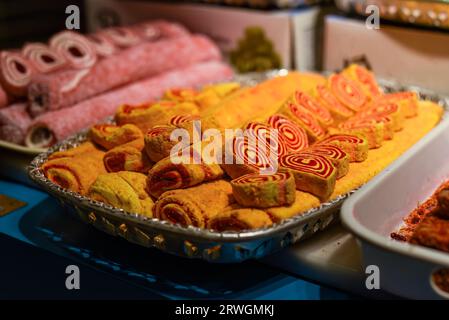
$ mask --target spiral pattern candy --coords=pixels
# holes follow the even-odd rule
[[[169,122],[170,125],[177,126],[182,124],[188,122],[201,119],[200,118],[198,115],[183,114],[185,115],[177,115],[171,118]]]
[[[4,89],[10,94],[16,96],[25,96],[27,93],[27,88],[35,72],[34,68],[32,66],[20,53],[7,51],[2,51],[0,54],[0,81]]]
[[[380,102],[392,102],[398,104],[401,110],[406,118],[411,118],[417,116],[418,112],[418,95],[414,92],[408,91],[410,92],[399,92],[387,94],[384,95],[377,100]]]
[[[323,156],[329,159],[337,169],[337,179],[341,178],[347,174],[349,170],[349,165],[350,159],[349,155],[340,148],[334,145],[330,144],[316,144],[306,151],[308,152]]]
[[[96,63],[97,59],[96,51],[95,50],[89,39],[78,33],[70,31],[63,31],[54,35],[49,42],[50,48],[65,59],[70,65],[72,67],[76,69],[82,69],[91,67]]]
[[[327,108],[333,117],[336,122],[340,122],[345,120],[352,116],[353,116],[353,112],[349,109],[342,105],[339,101],[326,86],[322,85],[317,85],[314,94],[316,98],[321,104]]]
[[[293,104],[301,106],[306,110],[319,122],[322,127],[327,127],[333,124],[334,120],[330,112],[312,96],[302,91],[296,91],[293,96],[292,101]]]
[[[337,174],[337,170],[330,160],[323,156],[309,152],[300,152],[287,155],[281,157],[279,163],[281,167],[290,171],[294,175],[297,190],[311,193],[324,201],[330,197],[335,187]]]
[[[370,121],[374,124],[382,124],[384,128],[384,140],[392,140],[394,136],[394,132],[397,131],[396,128],[395,122],[391,116],[383,115],[367,115],[369,116],[358,117],[364,119],[364,121]]]
[[[285,145],[289,153],[298,152],[308,147],[309,144],[307,134],[305,130],[292,121],[291,121],[286,117],[280,114],[276,114],[268,117],[268,124],[272,127],[278,130],[280,136],[282,136]]]
[[[239,136],[234,138],[231,143],[232,157],[225,157],[227,158],[221,166],[226,173],[232,178],[234,179],[246,174],[253,173],[259,173],[266,174],[275,172],[277,169],[278,158],[266,153],[270,152],[270,147],[265,145],[265,153],[259,150],[260,141],[256,141],[247,137],[243,137]],[[230,159],[233,163],[228,163]],[[227,149],[225,153],[229,153]]]
[[[378,85],[374,76],[371,72],[362,66],[356,64],[352,64],[345,69],[343,73],[352,79],[360,84],[365,94],[372,99],[378,97],[383,93]]]
[[[404,113],[400,109],[399,105],[393,102],[376,102],[367,109],[362,111],[358,115],[359,117],[366,118],[374,117],[375,118],[390,117],[392,121],[394,131],[399,131],[403,129]]]
[[[351,162],[362,162],[367,159],[368,153],[368,143],[366,139],[360,136],[345,134],[336,134],[328,137],[318,142],[318,144],[333,145],[338,147],[348,154]]]
[[[376,122],[371,119],[357,118],[353,118],[341,124],[340,123],[339,128],[344,132],[346,132],[364,136],[367,140],[370,149],[375,149],[381,147],[385,134],[385,125],[382,123]]]
[[[256,139],[258,142],[261,138],[263,142],[267,148],[271,147],[273,149],[267,149],[267,151],[273,150],[277,150],[277,155],[273,156],[280,156],[288,153],[287,145],[282,135],[280,135],[278,131],[273,130],[277,130],[269,126],[259,122],[251,122],[246,125],[245,130],[247,136]]]
[[[239,204],[246,207],[266,208],[270,207],[288,205],[292,204],[295,200],[296,194],[295,180],[293,176],[290,172],[286,171],[284,172],[278,172],[271,175],[247,174],[231,181],[234,197]]]
[[[22,52],[23,56],[31,63],[37,72],[42,73],[48,73],[53,72],[62,68],[66,65],[66,61],[62,57],[52,50],[46,45],[42,43],[29,43],[23,47]]]
[[[326,131],[321,127],[317,120],[310,115],[308,111],[307,111],[302,107],[297,105],[290,102],[288,102],[280,109],[280,113],[284,115],[304,129],[307,133],[309,140],[309,142],[313,142],[322,138],[326,135]]]
[[[330,90],[341,103],[346,107],[354,111],[360,111],[367,101],[367,97],[358,83],[346,77],[341,74],[332,74],[328,79],[328,85]]]

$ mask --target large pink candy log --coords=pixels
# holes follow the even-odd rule
[[[105,35],[101,31],[96,33],[88,35],[87,37],[91,43],[95,50],[98,57],[102,57],[102,58],[111,56],[112,55],[117,53],[120,49],[114,44],[112,40]]]
[[[134,46],[142,42],[142,40],[138,33],[131,28],[127,27],[111,27],[113,28],[108,28],[101,31],[104,36],[110,39],[115,46],[123,48],[126,48]]]
[[[52,36],[49,42],[50,48],[66,60],[72,68],[79,69],[88,68],[92,66],[96,63],[97,59],[96,51],[90,41],[84,36],[78,33],[71,31],[63,31]]]
[[[0,108],[3,108],[7,106],[9,100],[8,95],[1,85],[0,86]]]
[[[31,118],[27,112],[27,107],[25,103],[17,103],[4,108],[0,109],[0,140],[4,140],[10,142],[18,144],[22,144],[24,141],[25,135],[29,126],[31,123]]]
[[[133,81],[145,78],[170,70],[190,65],[201,61],[216,60],[220,59],[221,55],[217,47],[207,38],[203,36],[188,36],[174,39],[143,43],[139,45],[122,51],[114,55],[99,61],[96,65],[89,69],[65,71],[50,75],[36,76],[29,88],[30,110],[31,114],[35,116],[48,111],[70,106],[85,99]]]
[[[153,41],[155,38],[155,32],[159,33],[159,38],[173,38],[190,35],[190,33],[183,25],[176,23],[168,21],[162,20],[156,20],[152,21],[149,21],[137,24],[131,27],[136,29],[147,41]]]
[[[9,95],[18,96],[25,96],[27,92],[27,89],[35,72],[33,66],[24,58],[22,54],[18,52],[8,51],[2,51],[0,54],[0,81],[3,87]]]
[[[31,63],[36,71],[40,73],[48,73],[56,71],[61,69],[65,67],[67,63],[64,58],[51,49],[46,45],[42,43],[30,43],[25,45],[22,49],[22,53],[25,58]]]
[[[26,138],[26,145],[32,147],[46,147],[98,122],[115,113],[120,104],[127,103],[132,105],[155,100],[161,96],[168,89],[176,87],[190,87],[201,86],[213,82],[228,80],[233,74],[230,67],[220,62],[212,61],[189,66],[175,71],[169,72],[131,84],[82,102],[72,107],[44,114],[34,119]]]

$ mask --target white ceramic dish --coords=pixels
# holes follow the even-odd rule
[[[2,140],[0,140],[0,149],[3,149],[17,152],[18,153],[32,155],[36,156],[37,155],[41,153],[46,151],[46,149],[40,148],[32,148],[12,143]]]
[[[441,183],[449,179],[449,118],[445,120],[390,166],[358,191],[344,203],[341,212],[343,224],[358,238],[362,248],[364,265],[376,265],[380,272],[380,288],[397,295],[404,297],[418,299],[449,299],[449,294],[438,289],[432,280],[432,273],[442,268],[449,268],[449,254],[424,247],[401,242],[391,239],[390,234],[401,226],[405,217],[421,202],[429,198]]]

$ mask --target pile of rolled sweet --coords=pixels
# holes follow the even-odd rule
[[[52,154],[42,167],[43,173],[50,181],[74,192],[128,211],[182,225],[219,230],[241,230],[267,227],[339,197],[361,186],[382,170],[432,129],[441,119],[442,107],[431,102],[421,101],[414,92],[383,94],[371,72],[354,64],[342,72],[325,78],[318,74],[293,72],[263,82],[252,87],[240,88],[238,83],[224,83],[205,86],[201,91],[189,89],[173,89],[166,91],[161,101],[150,104],[136,105],[123,104],[117,111],[114,124],[98,124],[92,127],[88,141],[73,149]],[[225,136],[229,129],[245,131],[244,135]],[[180,132],[200,139],[178,139]]]
[[[224,80],[232,76],[232,70],[221,62],[221,55],[216,45],[203,35],[192,34],[180,24],[158,20],[145,22],[127,27],[115,27],[104,29],[92,34],[84,35],[71,31],[63,31],[56,34],[46,43],[27,43],[20,49],[0,51],[0,140],[33,147],[45,148],[113,114],[120,105],[126,102],[134,104],[153,101],[161,96],[164,91],[172,87],[194,87],[217,81]]]

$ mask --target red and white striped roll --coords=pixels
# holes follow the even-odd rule
[[[172,87],[189,86],[199,86],[218,81],[224,81],[230,78],[233,74],[229,66],[219,62],[205,62],[169,72],[131,84],[84,101],[71,107],[44,114],[34,119],[31,127],[28,131],[26,142],[29,147],[35,146],[46,147],[98,122],[115,113],[119,105],[127,103],[136,105],[148,101],[153,101],[161,96],[168,89]]]
[[[289,153],[298,152],[308,147],[308,139],[306,131],[284,116],[279,114],[275,114],[268,118],[268,124],[272,127],[278,130],[280,137],[281,135]]]
[[[325,127],[329,126],[333,124],[334,120],[332,116],[328,110],[322,105],[312,96],[302,91],[296,91],[293,97],[293,102],[294,104],[302,106],[305,110],[309,111],[312,116],[319,121],[320,124]]]
[[[97,59],[96,51],[88,38],[78,33],[71,31],[63,31],[52,36],[49,42],[50,48],[66,60],[72,68],[79,69],[88,68],[92,66],[96,63]]]
[[[42,43],[30,43],[25,45],[22,49],[22,53],[25,58],[31,63],[36,71],[40,73],[50,73],[61,69],[65,67],[67,63],[62,56],[58,54],[53,50],[46,45]]]
[[[239,204],[246,207],[266,208],[278,206],[291,205],[295,200],[296,194],[295,181],[293,175],[287,171],[282,172],[278,172],[271,175],[247,174],[231,181],[234,197]]]
[[[237,164],[242,164],[250,166],[257,170],[263,170],[268,168],[272,165],[272,160],[266,152],[261,152],[258,147],[258,143],[252,143],[249,138],[243,137],[237,137],[234,139],[233,148],[235,159]]]
[[[125,48],[131,47],[137,45],[142,42],[141,38],[139,36],[132,28],[124,27],[112,27],[114,28],[109,28],[102,31],[102,33],[112,41],[114,45],[118,47]]]
[[[101,60],[89,69],[62,71],[54,74],[38,76],[34,78],[29,90],[30,111],[35,116],[49,111],[67,107],[91,97],[128,83],[158,74],[204,61],[219,60],[221,55],[216,45],[207,38],[202,36],[192,36],[154,42],[147,42],[131,48],[123,50],[116,54]]]
[[[90,41],[95,50],[98,57],[108,57],[116,53],[120,50],[110,39],[101,32],[99,32],[92,34],[88,35],[88,38]]]
[[[246,135],[257,140],[255,141],[260,141],[268,148],[267,151],[276,150],[277,154],[273,154],[273,156],[278,157],[288,153],[286,142],[284,140],[282,135],[280,135],[278,130],[274,128],[259,122],[251,122],[246,125],[245,130]]]
[[[287,110],[285,114],[293,121],[303,128],[307,133],[309,140],[309,142],[313,142],[322,138],[326,135],[326,131],[321,127],[317,120],[310,115],[308,111],[307,111],[302,107],[292,103],[288,103],[285,107]]]
[[[25,135],[28,128],[31,123],[31,119],[27,111],[27,107],[25,103],[17,103],[4,108],[0,109],[0,139],[13,143],[20,144],[24,142]]]
[[[390,117],[392,121],[394,131],[399,131],[403,129],[403,123],[405,118],[404,113],[400,110],[399,105],[393,102],[376,102],[370,107],[362,111],[358,114],[359,117],[366,118],[382,119],[383,118]]]
[[[340,148],[334,145],[330,144],[314,144],[308,151],[315,154],[323,156],[329,159],[337,169],[337,179],[341,178],[347,174],[349,170],[349,165],[350,159],[349,155]]]
[[[344,134],[336,134],[323,139],[317,144],[323,144],[327,145],[330,144],[335,145],[340,148],[344,151],[349,154],[351,162],[361,162],[365,160],[368,156],[368,151],[369,147],[366,139],[359,136]]]
[[[418,101],[419,101],[417,93],[409,91],[410,92],[399,92],[382,95],[377,102],[382,102],[380,103],[389,102],[395,103],[399,105],[403,112],[405,117],[408,118],[415,117],[418,113]]]
[[[317,85],[316,90],[316,97],[330,112],[333,116],[335,121],[342,121],[352,116],[353,116],[353,112],[349,109],[342,105],[339,101],[326,86],[322,85]]]
[[[198,120],[201,118],[197,115],[193,115],[187,114],[189,115],[183,114],[185,115],[177,115],[171,118],[169,122],[169,124],[174,125],[172,126],[177,126],[184,123],[196,120]]]
[[[297,153],[286,155],[280,158],[280,165],[286,168],[300,171],[309,173],[322,178],[327,178],[335,174],[335,168],[331,162],[326,157],[308,152],[301,152]]]
[[[356,64],[352,64],[342,72],[347,75],[354,80],[361,84],[362,88],[368,97],[372,98],[376,98],[382,95],[382,91],[378,85],[373,73],[368,70],[362,66]]]
[[[367,101],[367,97],[358,83],[348,78],[341,74],[332,74],[328,79],[328,85],[330,90],[341,103],[346,107],[354,111],[360,111]]]
[[[6,51],[2,51],[0,54],[0,81],[3,87],[9,95],[18,96],[25,96],[27,93],[27,89],[35,72],[34,68],[22,54],[18,52]]]
[[[296,189],[310,193],[318,197],[322,200],[328,199],[334,190],[337,176],[337,169],[327,157],[309,152],[300,152],[287,155],[280,158],[279,163],[281,167],[291,171],[296,181]]]

